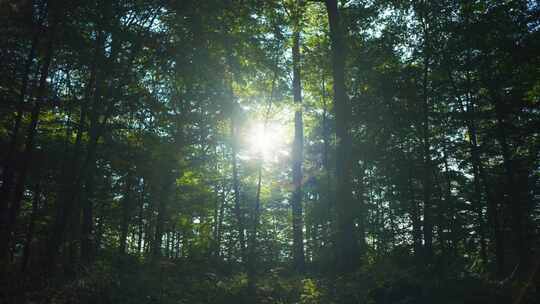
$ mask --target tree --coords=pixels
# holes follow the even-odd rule
[[[540,262],[536,261],[540,228],[539,45],[539,6],[530,1],[336,1],[185,0],[177,1],[132,0],[83,2],[72,5],[53,0],[0,1],[0,261],[0,302],[23,303],[47,299],[51,302],[270,303],[463,303],[537,303]]]
[[[302,188],[303,176],[302,172],[303,152],[303,133],[302,110],[302,90],[301,86],[300,49],[301,24],[302,12],[302,2],[292,3],[291,13],[290,13],[293,25],[292,41],[293,79],[293,95],[295,108],[294,119],[294,137],[292,153],[292,165],[293,185],[294,189],[292,195],[291,200],[293,219],[293,249],[294,263],[295,267],[299,272],[303,272],[305,267],[303,225],[302,199],[303,195]]]
[[[337,1],[329,0],[325,2],[327,10],[330,29],[330,34],[332,49],[332,67],[334,94],[334,103],[336,126],[336,135],[337,139],[336,148],[336,190],[337,234],[337,241],[336,256],[340,271],[349,271],[353,270],[358,266],[359,260],[359,253],[358,246],[354,231],[354,213],[351,212],[353,203],[351,186],[352,172],[352,160],[351,156],[352,146],[352,141],[350,133],[350,116],[351,110],[347,94],[345,82],[345,45],[342,26],[337,4]]]

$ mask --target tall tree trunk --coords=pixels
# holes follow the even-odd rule
[[[26,60],[25,66],[22,78],[19,99],[17,103],[15,121],[10,136],[8,148],[3,166],[2,175],[2,186],[0,190],[0,234],[4,231],[9,229],[8,222],[9,199],[12,191],[12,186],[14,179],[15,168],[14,167],[15,160],[14,158],[17,147],[18,138],[24,113],[24,107],[29,84],[29,80],[35,58],[40,35],[40,31],[35,31],[31,44],[28,56]],[[42,20],[45,14],[38,19],[37,26],[41,26]],[[4,249],[0,249],[1,253]],[[0,246],[4,246],[2,243]]]
[[[517,176],[517,172],[514,159],[510,150],[511,148],[508,141],[507,130],[511,129],[508,122],[507,111],[505,102],[495,93],[496,88],[491,88],[491,93],[496,111],[497,121],[497,136],[501,150],[503,159],[503,165],[505,173],[505,180],[506,192],[509,196],[506,199],[506,206],[511,212],[511,224],[512,244],[514,248],[517,259],[518,274],[521,276],[526,275],[529,270],[530,262],[530,257],[529,246],[526,241],[525,232],[526,215],[523,213],[526,209],[519,193],[519,188],[516,182]]]
[[[218,243],[219,226],[219,222],[220,204],[219,193],[219,191],[218,186],[214,186],[215,195],[214,202],[213,218],[212,237],[212,243],[211,254],[216,257],[219,256],[220,246]]]
[[[303,172],[302,174],[303,151],[303,135],[301,79],[300,56],[300,26],[299,24],[301,16],[296,16],[295,21],[293,37],[292,55],[293,63],[293,92],[295,108],[294,124],[294,138],[292,152],[292,159],[293,191],[291,202],[292,208],[293,247],[293,258],[294,268],[300,273],[305,270],[304,240],[303,235],[303,216],[302,199],[303,195],[302,186]],[[294,9],[299,11],[299,8]]]
[[[31,252],[31,249],[34,236],[35,224],[37,219],[41,192],[39,181],[36,184],[34,191],[32,203],[32,211],[29,224],[27,230],[26,235],[26,239],[23,251],[23,255],[21,261],[21,272],[25,273],[28,263]]]
[[[473,200],[474,200],[473,204],[475,207],[477,215],[478,226],[477,230],[480,237],[480,255],[482,259],[483,264],[487,266],[487,250],[486,239],[484,229],[484,221],[483,208],[481,198],[482,191],[480,177],[480,167],[481,165],[479,159],[477,141],[475,129],[471,128],[469,136],[471,140],[469,140],[471,151],[472,157],[473,173],[473,179],[474,189]]]
[[[161,256],[161,252],[163,233],[165,214],[164,215],[165,209],[165,203],[164,198],[160,197],[160,200],[158,206],[158,213],[156,221],[156,225],[154,237],[152,244],[152,255],[155,259]]]
[[[452,187],[450,171],[448,159],[448,153],[446,147],[444,147],[444,155],[443,153],[444,161],[445,179],[446,185],[444,195],[450,218],[449,228],[450,236],[449,235],[451,246],[450,245],[451,254],[455,257],[457,257],[457,250],[459,242],[457,232],[456,214],[455,201],[452,195]]]
[[[43,64],[42,65],[37,95],[31,112],[30,123],[28,127],[27,132],[24,150],[22,154],[22,159],[20,171],[14,187],[13,198],[7,210],[7,217],[5,223],[1,228],[3,228],[0,232],[0,264],[6,262],[11,240],[11,235],[16,223],[24,193],[28,171],[31,163],[35,146],[35,138],[40,115],[41,107],[45,100],[47,92],[47,79],[49,75],[49,70],[53,55],[53,47],[56,29],[58,22],[58,18],[52,17],[51,26],[49,30],[49,37]],[[4,207],[10,199],[9,190],[10,186],[6,185],[7,196],[2,204]]]
[[[233,65],[234,67],[234,58],[231,52],[226,52],[226,63],[227,89],[232,108],[230,122],[231,150],[232,182],[232,186],[234,203],[233,210],[236,221],[236,228],[238,232],[238,240],[240,247],[241,260],[245,263],[247,260],[246,235],[244,215],[241,205],[241,201],[240,184],[238,168],[238,116],[240,113],[240,107],[236,102],[233,90],[234,74]],[[235,22],[234,15],[230,9],[234,7],[234,1],[229,0],[225,0],[224,12],[223,12],[225,23],[230,24]],[[224,38],[224,47],[227,49],[232,49],[233,38],[228,31],[223,32]],[[225,25],[223,28],[227,28]]]
[[[165,183],[161,186],[158,205],[158,212],[156,221],[154,238],[152,244],[152,256],[155,258],[161,257],[161,251],[164,229],[166,214],[167,201],[169,189],[169,185],[170,181],[166,179],[167,180],[161,181]]]
[[[477,137],[476,125],[474,121],[475,115],[473,108],[474,104],[470,100],[468,108],[472,108],[469,113],[470,118],[467,123],[469,142],[471,153],[471,161],[473,164],[473,175],[475,186],[475,191],[479,191],[485,193],[485,197],[487,204],[487,215],[494,238],[495,256],[497,268],[496,272],[502,277],[505,266],[504,247],[504,242],[503,233],[499,219],[499,208],[497,205],[496,200],[493,196],[491,188],[489,185],[488,177],[480,157],[480,150]],[[478,206],[477,209],[478,216],[480,216],[482,206]],[[482,248],[481,248],[481,250],[487,250]]]
[[[433,210],[436,215],[432,217],[436,220],[436,226],[437,236],[441,257],[438,261],[439,262],[445,259],[447,255],[447,238],[445,230],[447,228],[448,224],[445,217],[448,215],[448,196],[444,193],[446,193],[444,183],[440,180],[440,176],[444,172],[441,172],[435,168],[432,168],[433,183],[434,193],[436,193],[438,200],[437,208]],[[443,162],[447,160],[448,157],[446,147],[443,143]],[[444,271],[444,265],[439,264],[440,275],[442,275]],[[444,171],[445,175],[447,175],[448,171]]]
[[[221,244],[223,232],[223,226],[224,214],[227,203],[225,191],[224,193],[224,189],[221,194],[220,194],[218,198],[219,212],[217,213],[216,234],[216,256],[221,256]]]
[[[144,178],[141,184],[141,190],[139,206],[138,223],[138,235],[137,250],[138,254],[144,253],[143,252],[143,248],[144,226],[144,204],[145,188],[144,183],[145,185],[145,181]]]
[[[253,303],[257,303],[256,294],[256,283],[257,267],[258,265],[256,256],[257,254],[257,234],[260,216],[260,197],[262,181],[262,154],[259,160],[258,170],[257,187],[254,207],[252,214],[252,224],[251,231],[249,235],[248,257],[247,261],[248,282],[248,292],[249,298]]]
[[[322,81],[321,94],[323,106],[322,121],[323,152],[323,158],[322,160],[324,169],[325,189],[323,196],[324,200],[325,208],[327,212],[327,218],[323,218],[324,222],[322,223],[324,231],[324,244],[332,244],[331,240],[334,220],[333,219],[332,201],[331,188],[331,171],[329,162],[330,136],[328,118],[328,106],[326,96],[326,90],[325,75],[323,70],[322,75]]]
[[[359,265],[359,250],[355,234],[354,219],[355,215],[352,211],[354,210],[351,187],[352,169],[352,140],[350,132],[350,122],[351,108],[346,91],[345,78],[345,47],[342,27],[337,4],[337,0],[325,0],[329,21],[332,52],[332,62],[334,85],[334,102],[337,144],[336,150],[337,154],[336,161],[336,179],[337,183],[336,196],[337,222],[337,250],[336,255],[339,272],[347,272],[355,270]]]
[[[113,86],[107,82],[108,73],[114,72],[114,68],[119,51],[120,39],[115,36],[114,24],[117,20],[113,18],[114,14],[114,10],[113,3],[109,1],[99,1],[97,5],[100,10],[103,14],[102,18],[98,23],[98,35],[96,42],[95,56],[96,60],[92,64],[91,69],[95,78],[94,102],[90,114],[90,120],[89,139],[85,162],[82,168],[79,181],[74,190],[75,192],[73,198],[76,201],[81,198],[81,186],[84,181],[84,198],[81,202],[82,212],[81,242],[83,261],[91,262],[99,247],[96,242],[97,240],[93,234],[94,230],[94,208],[92,199],[94,195],[94,180],[97,167],[96,161],[98,144],[97,144],[105,129],[114,107],[114,103],[105,104],[113,94]],[[110,50],[110,54],[108,58],[106,56],[105,39],[109,33],[111,38]]]
[[[264,157],[263,156],[262,151],[259,151],[257,167],[257,187],[254,208],[253,206],[252,215],[251,232],[248,240],[249,244],[248,249],[247,265],[248,281],[248,295],[250,302],[257,303],[256,290],[256,279],[258,263],[257,255],[258,249],[258,243],[257,236],[260,219],[261,207],[260,200],[262,181],[262,173]],[[264,133],[267,127],[274,96],[278,74],[277,75],[278,67],[278,58],[276,55],[276,64],[273,75],[267,109],[264,118]]]
[[[422,180],[423,186],[423,199],[424,205],[423,224],[424,246],[424,257],[427,263],[432,262],[433,252],[433,220],[432,184],[432,170],[430,128],[430,113],[431,111],[429,91],[429,84],[430,46],[430,40],[427,22],[427,9],[424,1],[421,11],[421,20],[423,31],[424,42],[423,49],[423,66],[422,89],[422,138],[423,160]]]
[[[493,236],[493,241],[489,242],[494,244],[496,271],[498,278],[503,278],[505,274],[506,263],[504,253],[504,237],[503,232],[499,218],[499,208],[489,183],[488,176],[483,164],[481,157],[481,151],[478,142],[477,128],[476,120],[477,118],[475,101],[471,93],[471,78],[468,70],[466,73],[466,101],[461,98],[457,87],[450,71],[449,78],[458,101],[461,112],[466,116],[465,122],[469,139],[469,144],[471,156],[471,163],[473,167],[473,174],[475,191],[484,192],[486,201],[487,211],[487,216],[490,228],[489,234]],[[479,212],[483,207],[480,205],[476,207],[478,216],[480,216]],[[468,106],[465,107],[465,101]],[[480,204],[480,200],[476,203]]]
[[[95,222],[95,231],[93,235],[93,248],[92,252],[96,254],[99,250],[101,248],[104,236],[104,231],[106,227],[106,224],[104,220],[104,215],[107,211],[104,205],[96,204],[95,209],[96,219],[100,219]],[[106,192],[111,193],[112,189],[112,172],[108,171],[103,181],[103,186]]]
[[[365,236],[366,236],[366,221],[367,217],[365,200],[364,197],[366,189],[365,188],[365,181],[364,183],[365,171],[366,171],[365,166],[361,165],[358,169],[357,183],[355,189],[355,200],[358,205],[359,210],[358,214],[357,229],[359,248],[360,252],[364,252],[367,247]],[[393,229],[395,225],[391,224],[391,229]],[[393,220],[390,209],[390,218]]]
[[[126,178],[125,185],[125,189],[124,196],[122,202],[122,218],[120,230],[119,251],[120,256],[126,254],[126,245],[129,228],[130,216],[132,204],[131,200],[132,176],[131,169],[129,169]]]
[[[89,173],[95,171],[95,162],[93,162],[92,167],[87,175],[85,179],[84,194],[82,198],[81,203],[82,218],[80,239],[81,245],[81,258],[84,263],[89,264],[92,260],[95,254],[96,254],[93,249],[95,248],[94,244],[94,237],[93,233],[94,223],[94,206],[92,198],[94,193],[94,178],[93,173]],[[75,214],[79,215],[79,211]]]
[[[80,237],[83,243],[91,240],[90,234],[93,224],[93,219],[91,202],[90,198],[93,189],[92,178],[95,165],[95,156],[97,148],[97,143],[99,139],[99,131],[95,130],[90,132],[91,133],[85,158],[81,166],[78,165],[79,161],[79,155],[81,152],[81,138],[76,139],[75,150],[73,154],[72,167],[72,172],[67,176],[74,177],[66,182],[64,193],[60,200],[52,227],[51,236],[49,243],[48,262],[49,267],[53,267],[56,262],[56,257],[59,249],[63,241],[69,219],[73,213],[81,207],[83,212],[83,224],[84,230]],[[82,182],[86,182],[85,192],[86,192],[82,207],[78,202],[80,199]],[[86,244],[81,245],[86,250],[81,252],[84,261],[88,261],[90,250]],[[49,268],[50,275],[54,269]],[[78,217],[80,212],[76,212]]]
[[[420,214],[420,209],[419,205],[416,200],[415,196],[415,192],[413,186],[413,178],[412,180],[413,173],[413,169],[411,165],[408,170],[407,183],[408,193],[410,204],[410,213],[412,224],[412,229],[413,245],[415,258],[418,263],[422,260],[422,236]]]
[[[496,270],[497,276],[502,279],[504,275],[505,264],[504,247],[504,236],[499,217],[499,208],[492,189],[489,184],[488,176],[483,164],[481,157],[481,151],[478,143],[477,128],[477,118],[475,99],[473,96],[471,85],[472,80],[470,68],[473,64],[472,57],[472,48],[466,49],[465,66],[465,98],[461,98],[457,87],[450,71],[449,78],[456,96],[458,100],[461,111],[466,117],[465,122],[469,139],[469,143],[471,158],[471,162],[473,169],[473,179],[475,192],[477,192],[475,199],[478,205],[476,207],[479,225],[479,234],[481,229],[485,239],[486,233],[480,223],[484,221],[482,212],[483,206],[480,193],[484,192],[485,196],[487,213],[487,221],[489,224],[488,232],[490,241],[490,246],[494,244]],[[466,4],[463,8],[464,12],[464,21],[465,27],[470,27],[471,6]],[[487,251],[487,245],[481,243],[481,252]],[[481,253],[482,256],[487,256],[487,253]],[[467,105],[465,108],[465,101]]]
[[[237,222],[238,236],[240,247],[242,261],[246,261],[247,257],[246,252],[245,229],[244,221],[244,217],[240,203],[240,190],[238,170],[237,147],[237,119],[235,116],[236,113],[233,113],[233,117],[231,119],[231,130],[232,152],[232,175],[234,202],[234,210]]]
[[[424,208],[423,209],[423,224],[424,246],[424,253],[427,261],[431,261],[433,254],[433,250],[432,246],[433,240],[432,204],[431,197],[432,186],[431,171],[431,160],[429,132],[429,126],[427,110],[427,96],[424,100],[425,106],[424,104],[423,138],[422,142],[423,148],[423,168],[422,173],[423,195]]]
[[[180,257],[180,248],[181,239],[180,232],[176,231],[175,232],[175,254],[174,258],[177,259]]]
[[[80,199],[80,204],[75,204],[81,209],[76,212],[77,216],[82,213],[82,220],[80,240],[81,242],[81,259],[87,264],[91,262],[95,254],[93,249],[96,248],[93,243],[94,241],[93,231],[94,225],[94,216],[93,214],[94,208],[93,204],[95,176],[95,172],[97,168],[96,159],[97,148],[102,126],[98,120],[97,115],[97,110],[98,109],[93,109],[91,115],[90,129],[89,133],[90,139],[88,144],[88,148],[86,156],[86,162],[81,171],[81,179],[79,184],[75,184],[78,186],[74,189],[73,202],[78,202]],[[83,182],[84,184],[84,189],[80,189]],[[98,105],[95,102],[94,108]],[[84,195],[80,195],[82,191]]]
[[[91,198],[93,194],[93,176],[96,166],[96,160],[97,144],[108,119],[109,111],[104,116],[100,122],[100,109],[104,84],[104,79],[99,77],[97,65],[104,62],[104,54],[105,34],[100,30],[97,35],[95,49],[94,60],[92,65],[85,104],[82,105],[78,131],[70,169],[66,176],[65,184],[60,200],[52,227],[47,258],[49,267],[54,267],[58,250],[63,242],[67,223],[74,211],[82,206],[83,218],[81,238],[81,250],[82,260],[87,262],[91,260],[93,249],[97,247],[92,245],[93,211]],[[89,138],[85,155],[81,163],[80,158],[82,151],[82,140],[87,109],[89,107],[90,99],[94,99],[89,111],[90,127],[88,132]],[[82,185],[85,185],[85,195],[81,206],[76,206],[81,199]],[[52,275],[53,268],[47,269]]]
[[[17,111],[14,124],[10,136],[10,140],[2,172],[2,187],[0,191],[0,215],[3,217],[7,214],[9,203],[9,196],[11,193],[11,189],[14,177],[14,170],[13,166],[14,162],[14,155],[17,148],[17,143],[23,117],[24,113],[24,107],[28,85],[32,64],[35,58],[39,34],[36,33],[34,37],[24,70],[19,99],[17,106]],[[1,223],[3,224],[7,223],[7,218],[1,218]]]

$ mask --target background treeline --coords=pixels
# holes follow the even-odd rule
[[[389,1],[137,0],[110,1],[0,0],[0,298],[6,303],[242,303],[521,303],[535,303],[539,300],[540,197],[540,6],[536,1],[446,0]],[[250,129],[265,122],[285,126],[280,153],[267,157],[253,154]]]

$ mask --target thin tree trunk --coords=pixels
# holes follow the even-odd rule
[[[104,41],[101,34],[99,34],[96,40],[94,59],[91,64],[88,85],[87,84],[86,99],[82,102],[79,122],[75,144],[75,149],[71,166],[74,171],[79,165],[79,155],[82,149],[82,138],[85,128],[88,109],[91,97],[96,85],[97,64]],[[90,200],[90,196],[92,195],[93,181],[86,180],[86,197],[84,197],[82,209],[83,216],[81,231],[81,258],[84,263],[89,263],[91,260],[93,246],[91,237],[92,237],[93,222],[92,211],[92,203]],[[65,183],[70,185],[67,187],[78,186],[71,184],[77,175],[77,172],[72,171]],[[71,190],[65,189],[69,192]]]
[[[152,245],[152,255],[155,259],[161,256],[161,252],[163,233],[163,227],[165,216],[165,201],[163,197],[160,197],[160,199],[158,207],[158,213],[156,221],[156,226],[155,233]]]
[[[436,219],[436,223],[437,239],[439,244],[441,259],[445,259],[447,255],[447,240],[445,231],[444,231],[447,226],[445,219],[445,215],[447,215],[448,211],[446,207],[448,206],[448,199],[443,188],[445,188],[442,181],[439,179],[443,172],[440,172],[433,167],[431,173],[433,177],[433,188],[437,189],[432,192],[437,194],[438,200],[437,208],[434,209],[435,213],[434,219]],[[446,147],[443,143],[443,162],[446,161],[448,156],[447,153]],[[439,264],[439,269],[442,275],[445,265]],[[445,173],[449,173],[446,170]]]
[[[481,237],[480,242],[480,253],[484,264],[486,267],[488,262],[487,253],[487,249],[485,232],[483,226],[484,219],[481,200],[481,178],[487,186],[487,182],[480,156],[475,121],[476,117],[476,113],[474,101],[471,95],[471,79],[469,71],[466,71],[466,82],[467,110],[465,110],[462,99],[459,99],[462,112],[469,114],[466,120],[469,136],[469,144],[471,152],[471,160],[473,168],[473,173],[475,194],[474,197],[478,220],[478,232]],[[497,207],[493,205],[489,188],[485,187],[487,203],[488,219],[490,221],[490,213],[497,213]],[[496,217],[492,223],[493,225],[496,243],[501,243],[498,221]],[[498,263],[504,261],[503,253],[498,251],[503,249],[496,246],[496,257],[498,269],[502,269]],[[467,63],[471,62],[470,48],[467,52]],[[457,87],[453,89],[457,92]],[[466,21],[468,24],[468,15]],[[455,83],[451,80],[453,85]]]
[[[85,247],[98,249],[98,247],[91,244],[92,238],[91,234],[93,225],[93,210],[90,199],[93,194],[93,178],[95,173],[96,161],[97,144],[107,124],[107,122],[112,113],[114,105],[110,104],[104,109],[101,108],[103,101],[107,100],[110,96],[101,96],[112,94],[112,89],[105,94],[106,80],[105,70],[98,73],[97,67],[93,66],[91,70],[96,69],[94,73],[96,81],[94,86],[90,84],[89,91],[94,90],[93,95],[93,104],[89,115],[90,121],[89,140],[87,146],[86,156],[78,172],[75,171],[77,166],[73,166],[72,183],[67,187],[65,199],[59,204],[56,218],[53,224],[48,257],[49,261],[48,265],[53,266],[58,249],[63,240],[67,220],[73,212],[73,207],[81,197],[81,187],[84,182],[90,187],[86,187],[86,196],[82,203],[83,219],[83,224],[85,228],[81,237],[86,243]],[[105,55],[105,28],[111,33],[109,21],[112,14],[112,2],[104,2],[100,4],[108,4],[104,9],[104,14],[103,19],[99,21],[96,41],[95,54],[95,58],[93,64],[106,66],[107,61]],[[118,39],[112,39],[111,52],[107,62],[114,63],[118,54]],[[91,250],[81,253],[84,255],[89,254],[83,259],[89,261],[92,255]],[[78,164],[77,160],[74,164]]]
[[[466,77],[466,96],[467,108],[459,93],[450,71],[449,78],[456,95],[462,113],[466,115],[465,123],[467,128],[471,157],[471,161],[473,168],[473,176],[475,184],[475,191],[481,191],[476,189],[481,184],[486,197],[487,205],[487,215],[491,228],[491,232],[495,249],[496,271],[498,277],[503,278],[506,265],[504,253],[504,238],[503,233],[499,219],[499,209],[489,184],[488,177],[481,159],[481,153],[478,141],[476,122],[476,106],[473,98],[471,94],[470,74],[467,70]],[[477,210],[481,210],[482,206],[476,206]]]
[[[125,188],[124,196],[122,202],[122,218],[120,230],[120,236],[119,253],[122,257],[126,252],[126,246],[127,238],[129,230],[130,214],[130,210],[132,205],[131,199],[132,177],[131,169],[129,169],[126,177]]]
[[[248,259],[248,293],[250,300],[256,303],[256,285],[257,265],[257,261],[256,257],[257,253],[257,234],[260,216],[260,196],[262,180],[262,154],[259,160],[258,170],[257,185],[255,203],[252,216],[252,230],[249,236]]]
[[[216,226],[217,231],[216,238],[216,256],[221,256],[221,244],[223,232],[223,226],[224,214],[227,203],[226,196],[224,192],[222,192],[219,200],[220,204],[217,222],[217,228]]]
[[[358,205],[359,210],[358,215],[357,228],[357,232],[360,252],[364,252],[367,247],[365,238],[366,234],[366,216],[367,218],[366,210],[365,201],[364,201],[365,187],[364,179],[366,170],[363,164],[358,170],[357,183],[355,189],[355,201]],[[391,229],[393,229],[395,225],[391,224]],[[390,215],[390,218],[393,219],[393,216]]]
[[[410,168],[407,179],[411,213],[412,226],[413,226],[412,232],[415,258],[417,262],[421,262],[422,242],[422,234],[421,227],[420,212],[418,204],[415,199],[412,176],[412,168]]]
[[[456,218],[456,212],[455,203],[452,194],[452,186],[451,182],[449,165],[448,160],[448,155],[445,147],[443,155],[444,159],[445,179],[446,183],[445,200],[448,207],[449,215],[451,216],[450,223],[450,229],[451,251],[453,256],[456,257],[457,253],[458,244],[459,242],[456,229],[457,229]]]
[[[301,17],[299,12],[295,19],[295,23],[293,37],[292,55],[293,63],[293,92],[295,108],[294,124],[294,137],[292,153],[292,159],[293,191],[291,202],[292,208],[293,247],[293,261],[295,270],[301,273],[305,270],[304,238],[303,235],[303,216],[302,199],[303,195],[302,186],[303,172],[302,174],[303,151],[303,132],[302,109],[302,97],[300,59],[300,33],[299,22]],[[294,9],[299,11],[299,8]]]
[[[85,183],[85,197],[82,202],[83,222],[83,227],[81,235],[82,247],[81,253],[83,261],[87,262],[90,261],[92,254],[90,248],[94,248],[91,244],[91,233],[93,225],[93,218],[91,202],[91,197],[93,194],[93,176],[96,166],[95,161],[97,149],[97,144],[107,121],[109,113],[105,113],[104,117],[100,123],[99,118],[99,107],[101,99],[102,79],[101,84],[96,83],[92,84],[93,78],[92,72],[89,87],[89,99],[93,89],[93,104],[89,115],[90,119],[89,141],[88,141],[86,154],[82,164],[79,165],[79,160],[82,148],[83,125],[79,126],[72,163],[71,170],[67,177],[63,198],[60,198],[60,202],[57,208],[56,216],[52,227],[51,238],[49,243],[48,264],[51,267],[54,265],[58,249],[64,240],[65,228],[69,218],[72,214],[75,206],[81,198],[81,192],[83,183]],[[95,57],[101,62],[103,48],[104,46],[104,33],[99,33],[96,42]],[[85,117],[83,113],[87,110],[83,107],[81,110],[81,119]],[[85,124],[83,119],[79,124]],[[94,74],[97,78],[97,69]],[[52,268],[48,271],[54,271]]]
[[[429,44],[430,40],[427,24],[427,9],[424,1],[421,11],[421,20],[423,31],[424,42],[423,51],[423,68],[422,91],[422,138],[423,160],[423,170],[422,175],[424,210],[423,230],[424,238],[424,256],[428,264],[432,261],[433,253],[433,223],[432,215],[433,211],[432,192],[432,178],[431,174],[432,170],[431,154],[430,125],[430,111],[429,80],[429,69],[430,61],[429,50],[430,46]]]
[[[431,175],[431,158],[429,132],[429,106],[427,94],[427,67],[424,76],[424,82],[423,86],[424,90],[424,98],[423,131],[422,139],[423,151],[423,166],[422,179],[423,187],[424,217],[423,223],[424,245],[424,254],[427,261],[431,261],[433,254],[432,242],[433,242],[432,204],[431,197],[432,186]]]
[[[248,279],[248,297],[253,303],[257,303],[256,290],[256,279],[258,262],[257,259],[257,235],[260,218],[260,198],[262,181],[263,157],[261,150],[258,156],[257,173],[258,174],[257,181],[257,187],[255,201],[252,216],[252,224],[251,226],[252,230],[249,236],[249,241],[247,265]],[[268,104],[264,120],[264,133],[267,127],[274,96],[274,93],[276,86],[278,66],[278,58],[276,55],[276,64],[272,81]]]
[[[13,128],[11,132],[10,140],[8,150],[2,172],[2,185],[0,199],[0,213],[2,217],[7,214],[9,203],[9,196],[11,193],[11,188],[14,177],[14,170],[13,166],[14,162],[14,155],[17,148],[17,143],[23,117],[24,113],[24,107],[30,74],[33,61],[34,61],[39,35],[36,33],[34,37],[25,67],[24,75],[22,81],[19,99],[17,106],[17,111]],[[7,223],[7,218],[2,220],[2,224]]]
[[[93,180],[92,178],[95,165],[95,156],[97,148],[97,143],[99,139],[99,130],[96,130],[97,126],[93,122],[90,132],[90,139],[85,159],[80,167],[77,166],[82,143],[78,133],[73,158],[72,172],[67,176],[74,177],[67,181],[65,195],[57,208],[57,213],[52,228],[51,239],[49,243],[49,265],[53,266],[58,249],[64,239],[65,228],[71,215],[72,215],[74,210],[79,210],[78,202],[80,198],[81,190],[81,185],[86,182],[85,190],[86,194],[84,199],[82,208],[83,214],[83,226],[84,230],[80,237],[84,244],[82,254],[84,262],[90,258],[89,248],[86,243],[91,238],[90,234],[93,224],[93,219],[91,202],[90,197],[93,191]]]
[[[219,191],[217,186],[215,186],[215,194],[213,216],[212,238],[212,244],[211,253],[215,256],[219,256],[218,233],[219,235],[219,218],[220,206]]]
[[[84,182],[84,195],[82,195],[81,204],[78,204],[82,212],[82,217],[80,241],[81,241],[81,257],[82,261],[88,264],[91,262],[95,254],[94,249],[94,238],[93,234],[94,220],[94,209],[92,197],[94,196],[94,173],[96,168],[95,159],[92,159],[90,164],[91,168],[88,169]],[[81,213],[77,212],[73,214],[79,215]]]
[[[332,195],[330,194],[331,188],[331,173],[329,161],[330,140],[329,136],[328,115],[328,107],[326,97],[325,76],[323,71],[322,76],[322,92],[323,113],[322,121],[323,151],[323,165],[325,173],[325,184],[326,188],[324,192],[324,202],[326,209],[328,217],[324,221],[323,225],[324,229],[324,240],[325,244],[331,243],[332,229],[333,220],[332,213],[332,200],[331,202]]]
[[[508,197],[506,200],[507,207],[511,212],[512,241],[517,257],[517,262],[518,274],[521,276],[526,275],[530,264],[530,255],[528,245],[526,241],[524,225],[526,221],[526,215],[524,215],[524,203],[521,199],[516,181],[517,175],[516,176],[515,162],[510,151],[510,146],[508,142],[507,130],[510,129],[506,112],[505,106],[499,96],[496,95],[494,87],[491,91],[495,107],[497,118],[497,135],[503,158],[503,164],[505,172],[506,185],[506,190]]]
[[[141,191],[139,208],[138,223],[138,239],[137,248],[138,254],[144,253],[143,252],[143,247],[144,225],[144,200],[145,190],[144,185],[145,181],[143,179],[141,186]]]
[[[32,109],[30,121],[27,132],[24,150],[22,154],[22,159],[21,166],[14,190],[12,203],[7,210],[7,219],[3,228],[0,232],[0,263],[2,263],[8,255],[11,239],[11,235],[16,223],[24,193],[29,166],[32,162],[32,159],[35,146],[35,138],[37,131],[37,127],[40,116],[41,107],[45,100],[47,88],[47,79],[49,75],[49,70],[53,55],[53,46],[55,38],[56,27],[58,23],[57,18],[52,18],[51,27],[49,30],[49,37],[43,64],[42,66],[37,95]],[[9,192],[7,196],[8,200],[1,203],[5,206],[9,199]],[[10,187],[6,185],[6,192]]]
[[[233,177],[232,175],[234,198],[234,209],[237,223],[238,231],[238,238],[240,246],[242,261],[246,261],[247,257],[246,252],[245,231],[244,218],[241,206],[240,205],[240,197],[239,180],[238,171],[237,148],[237,144],[236,119],[234,112],[231,121],[231,129],[232,151],[232,165]]]
[[[163,237],[165,220],[166,216],[167,198],[169,190],[169,186],[170,180],[165,180],[160,190],[159,200],[158,207],[158,212],[156,221],[156,225],[154,237],[152,245],[152,255],[154,258],[158,258],[161,256],[162,242]]]
[[[476,132],[470,132],[473,134],[469,134],[470,138],[470,144],[473,156],[472,158],[473,168],[473,175],[474,193],[473,197],[474,201],[473,204],[475,207],[477,215],[478,227],[478,231],[480,238],[480,254],[483,264],[487,267],[487,250],[486,239],[484,231],[484,221],[483,210],[481,202],[481,194],[482,192],[480,180],[480,165],[478,153],[477,148],[477,143]]]
[[[30,50],[26,62],[21,83],[19,99],[17,103],[15,121],[10,135],[10,139],[8,149],[3,166],[2,175],[2,186],[0,190],[0,234],[5,230],[9,230],[8,223],[9,200],[12,190],[12,184],[14,180],[14,173],[15,169],[13,166],[15,162],[14,157],[17,146],[18,138],[24,113],[24,108],[30,75],[35,57],[40,35],[42,33],[35,31],[32,41]],[[44,17],[40,17],[37,26],[41,26],[42,20],[40,20]]]
[[[31,252],[32,243],[34,236],[35,227],[35,223],[37,219],[40,199],[41,191],[39,181],[38,181],[35,186],[33,198],[32,203],[32,211],[29,224],[27,230],[26,236],[26,240],[23,251],[23,255],[21,261],[21,271],[23,274],[26,270]]]

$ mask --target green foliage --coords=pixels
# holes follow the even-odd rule
[[[303,285],[302,290],[300,297],[300,303],[303,304],[317,304],[322,303],[322,293],[319,286],[317,286],[317,282],[314,279],[308,278],[302,280]]]
[[[540,71],[539,6],[531,1],[393,1],[337,1],[345,48],[343,66],[332,61],[333,50],[326,1],[281,0],[69,1],[51,0],[0,1],[0,303],[342,303],[537,303],[538,293],[538,245],[540,221]],[[302,207],[301,226],[307,265],[305,274],[290,270],[293,249],[292,200],[292,148],[296,111],[303,114]],[[337,241],[344,231],[343,216],[350,216],[348,235],[361,248],[360,267],[337,273],[338,253],[345,247]],[[300,31],[300,79],[302,104],[292,104],[292,33]],[[342,159],[350,160],[352,203],[339,213],[338,173]],[[334,76],[344,74],[350,120],[336,121]],[[352,147],[342,155],[336,154],[338,124],[344,123]],[[276,153],[261,159],[258,149],[262,143]],[[272,138],[266,132],[274,125],[283,131]],[[253,132],[262,125],[265,132]]]

